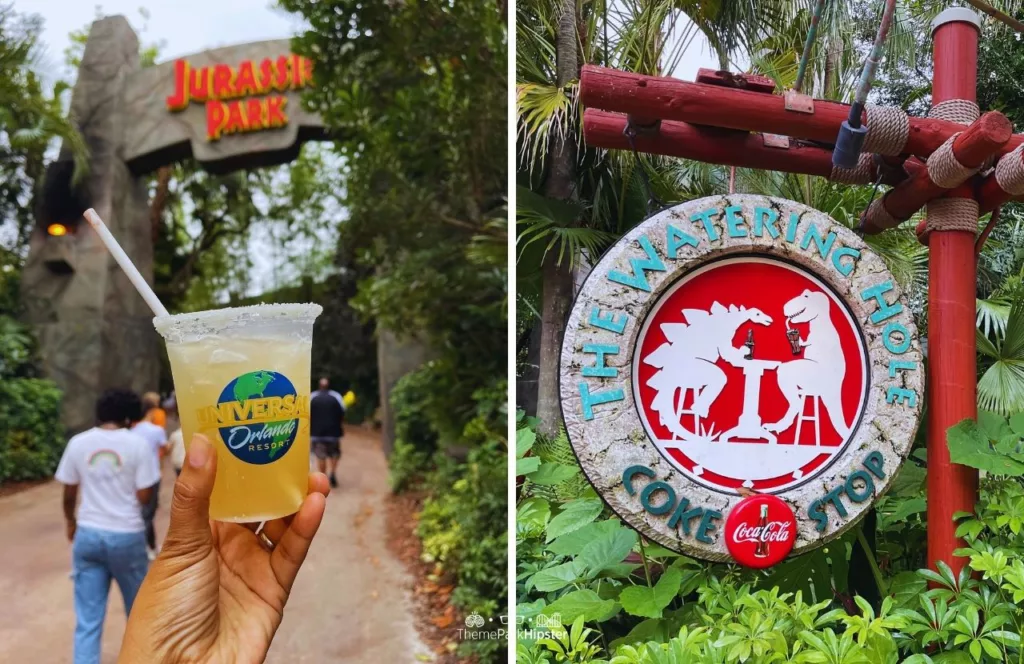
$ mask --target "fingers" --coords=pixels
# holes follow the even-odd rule
[[[180,547],[192,550],[212,543],[209,521],[209,503],[214,484],[216,472],[216,452],[206,437],[196,433],[188,449],[187,459],[175,484],[170,511],[170,523],[164,549]]]
[[[276,578],[286,592],[290,592],[295,579],[308,551],[310,545],[321,523],[326,503],[326,496],[318,491],[309,494],[276,545],[270,556],[270,564]]]
[[[266,522],[263,527],[262,532],[274,543],[279,541],[295,516],[293,515],[286,517]],[[309,473],[307,494],[317,493],[327,496],[330,492],[330,487],[327,477],[322,473]]]
[[[310,473],[308,481],[308,493],[319,493],[325,496],[328,496],[330,492],[330,487],[328,479],[324,473],[318,472]]]

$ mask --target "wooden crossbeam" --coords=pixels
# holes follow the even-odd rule
[[[637,150],[645,153],[682,158],[722,165],[814,175],[829,178],[832,173],[832,151],[820,147],[798,144],[794,140],[788,148],[766,146],[764,134],[701,126],[675,121],[661,121],[659,132],[651,134],[639,133],[634,140]],[[584,140],[590,146],[608,149],[630,149],[629,141],[624,134],[627,123],[626,115],[589,108],[584,111]],[[888,171],[882,182],[892,185],[904,179],[903,170]]]
[[[835,140],[839,126],[848,117],[849,105],[823,100],[814,100],[814,112],[810,114],[787,110],[782,96],[683,81],[674,78],[648,76],[586,64],[581,71],[580,98],[586,107],[650,118],[657,118],[738,130],[770,133],[832,144]],[[962,125],[938,119],[910,117],[910,130],[905,152],[925,159],[950,136],[963,129]],[[1024,141],[1024,135],[1014,134],[997,154],[1005,154]]]

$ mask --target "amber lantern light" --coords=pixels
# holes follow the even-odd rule
[[[47,228],[47,234],[54,237],[61,237],[67,235],[69,229],[64,224],[58,223],[52,223]]]

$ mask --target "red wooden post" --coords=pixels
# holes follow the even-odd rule
[[[973,511],[977,497],[978,475],[973,469],[950,463],[946,430],[963,419],[976,417],[975,293],[976,269],[973,232],[937,230],[930,233],[928,352],[929,401],[928,406],[928,511],[928,561],[931,568],[940,560],[949,564],[956,574],[966,560],[954,557],[953,551],[963,544],[954,536],[955,526],[952,517],[956,511]],[[934,52],[933,105],[951,99],[976,100],[977,51],[980,20],[970,9],[952,8],[944,11],[933,22]]]

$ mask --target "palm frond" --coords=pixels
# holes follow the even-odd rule
[[[563,88],[548,84],[528,83],[519,83],[517,87],[517,113],[518,137],[521,143],[521,163],[531,172],[535,169],[543,169],[543,165],[548,153],[551,137],[556,136],[565,137],[575,132],[578,94],[578,83],[573,83]]]
[[[1008,299],[997,297],[985,299],[980,298],[976,300],[976,324],[980,333],[986,337],[996,336],[1001,337],[1005,335],[1007,323],[1011,308],[1011,303]]]
[[[992,361],[978,382],[978,405],[982,408],[1003,414],[1024,410],[1024,299],[1017,299],[1011,306],[1003,334],[991,341],[979,331],[976,336],[979,354]]]

